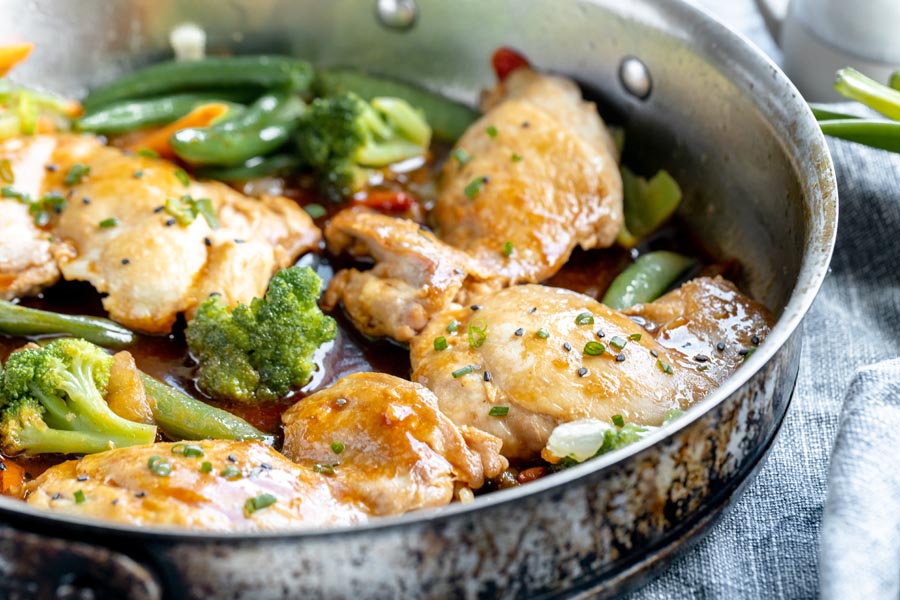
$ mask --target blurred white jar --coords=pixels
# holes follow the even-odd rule
[[[891,73],[900,68],[900,0],[755,0],[770,32],[783,51],[785,71],[808,101],[824,102],[841,99],[832,88],[835,71],[846,66],[851,66],[881,82],[886,82]]]

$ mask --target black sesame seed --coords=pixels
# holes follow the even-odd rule
[[[210,247],[212,244],[212,240],[208,237],[204,237],[204,244],[208,247]]]
[[[537,311],[537,307],[533,307],[528,310],[528,314],[532,314],[536,312]]]
[[[655,357],[653,358],[658,358],[659,354],[657,350],[654,349],[650,351],[651,356]]]
[[[91,199],[88,197],[83,197],[82,199],[82,203],[86,205],[90,204],[91,203]]]
[[[130,259],[126,258],[121,259],[121,265],[127,265],[131,263]]]
[[[596,333],[597,337],[602,339],[603,338],[606,336],[605,332],[601,330],[598,330]]]
[[[571,351],[572,347],[570,343],[566,342],[563,344],[563,348],[567,351]]]
[[[86,481],[89,479],[87,475],[80,475],[75,479],[80,482]]]
[[[245,243],[245,240],[239,238],[235,238],[233,241],[237,244],[241,244]]]
[[[490,182],[490,180],[489,176],[485,175],[486,176],[482,176],[482,180],[484,184],[486,184]]]
[[[119,503],[119,499],[113,499],[111,502],[112,505],[117,505]]]
[[[480,305],[474,304],[470,306],[470,308],[472,311],[476,311],[481,310],[482,306]]]
[[[528,121],[524,121],[521,123],[521,127],[523,128],[527,128],[531,125],[530,124]]]
[[[344,407],[348,404],[348,400],[344,398],[339,398],[335,400],[335,405],[340,408]]]
[[[136,493],[133,495],[137,498],[142,498],[146,496],[146,491],[141,491]]]
[[[492,376],[490,372],[488,371],[484,371],[483,376],[483,380],[486,382],[491,382],[492,380]]]
[[[580,377],[583,377],[587,375],[588,371],[585,367],[580,367],[577,372]]]
[[[58,492],[52,495],[51,500],[59,500],[61,497],[61,493]]]
[[[266,463],[261,463],[260,466],[263,470],[271,470],[272,468],[270,464]]]
[[[235,457],[233,455],[229,454],[228,456],[227,454],[227,460],[232,463],[236,463],[237,461]]]
[[[618,353],[615,358],[616,362],[622,362],[626,360],[626,357],[624,353]]]
[[[176,224],[176,220],[174,218],[170,218],[166,220],[165,225],[168,227],[174,226]]]
[[[525,330],[522,328],[518,328],[514,333],[514,335],[520,337],[524,335]]]
[[[694,356],[694,360],[698,362],[707,362],[709,359],[709,357],[705,355],[701,354],[696,354],[698,355]]]
[[[165,208],[165,207],[161,205],[156,207],[153,210],[154,213],[158,213],[162,212]]]
[[[737,353],[741,356],[746,356],[749,352],[749,350],[745,348],[743,348]]]
[[[46,166],[45,164],[45,169],[49,172],[55,172],[58,170],[58,166],[55,164],[47,164]]]
[[[464,275],[465,273],[465,271],[459,268],[454,268],[453,271],[456,275]]]
[[[719,342],[718,344],[717,342],[716,349],[721,352],[725,350],[725,345],[723,342]]]
[[[0,462],[0,472],[6,471],[7,469],[5,462]]]
[[[751,339],[751,343],[754,345],[758,345],[760,343],[760,339],[759,336],[754,335]]]

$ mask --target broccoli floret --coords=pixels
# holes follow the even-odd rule
[[[298,153],[302,161],[318,175],[324,192],[331,197],[338,199],[360,189],[369,178],[369,169],[387,166],[393,163],[423,155],[427,151],[431,138],[431,129],[421,113],[403,100],[389,97],[375,98],[368,102],[350,92],[339,95],[315,99],[303,116],[296,137]]]
[[[131,445],[152,443],[156,436],[156,427],[133,422],[118,416],[108,406],[104,398],[107,387],[112,357],[95,345],[82,339],[63,338],[39,348],[27,348],[10,355],[0,381],[0,441],[6,454],[37,454],[46,453],[87,454]]]
[[[278,272],[271,281],[264,298],[255,298],[249,306],[241,304],[230,310],[218,296],[212,296],[202,303],[185,333],[191,354],[198,362],[198,385],[205,393],[220,399],[231,399],[247,402],[273,400],[284,396],[293,388],[308,383],[315,366],[313,360],[314,353],[324,343],[333,340],[336,334],[336,322],[321,312],[317,304],[322,282],[311,268],[292,267]]]

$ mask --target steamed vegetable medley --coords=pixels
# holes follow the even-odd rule
[[[485,491],[521,485],[637,442],[675,419],[739,368],[763,342],[772,324],[771,314],[725,278],[738,273],[733,262],[713,260],[673,218],[683,195],[676,180],[665,170],[641,176],[621,164],[623,132],[607,126],[573,80],[543,73],[515,51],[502,48],[491,58],[497,78],[474,110],[409,83],[342,68],[321,69],[287,56],[233,56],[160,62],[96,87],[79,103],[0,80],[0,451],[1,492],[44,509],[140,525],[235,531],[356,523],[455,502],[469,502]],[[28,56],[31,46],[0,47],[2,75]]]

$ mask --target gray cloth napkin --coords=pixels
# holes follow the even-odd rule
[[[900,156],[834,140],[831,147],[838,177],[840,204],[838,238],[829,276],[802,326],[803,348],[796,392],[782,429],[759,475],[733,508],[698,546],[677,560],[668,571],[631,596],[631,600],[686,598],[760,599],[781,598],[819,598],[820,592],[830,598],[898,598],[889,587],[866,589],[863,579],[880,577],[878,585],[888,586],[900,576],[897,545],[875,546],[888,541],[887,528],[897,531],[900,466],[900,425],[883,423],[890,411],[899,412],[900,366],[895,362],[857,372],[860,368],[900,356]],[[772,49],[750,0],[696,0],[765,48]],[[835,455],[830,484],[828,467],[833,445]],[[875,540],[867,530],[879,533]],[[823,515],[828,521],[823,533]],[[820,532],[823,544],[820,562]]]
[[[859,370],[846,394],[829,470],[827,497],[820,544],[821,592],[824,600],[845,600],[849,598],[900,599],[900,463],[900,359],[893,359]]]

